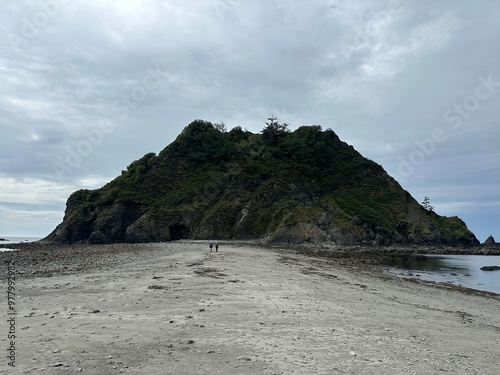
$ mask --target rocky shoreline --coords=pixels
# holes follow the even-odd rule
[[[165,243],[131,244],[124,243],[92,245],[78,244],[68,245],[39,241],[12,245],[1,244],[0,248],[14,248],[16,251],[0,251],[0,261],[13,260],[19,265],[18,269],[26,275],[46,275],[52,273],[66,273],[112,266],[120,263],[158,256]],[[500,249],[493,247],[480,247],[464,248],[444,247],[410,246],[401,247],[393,246],[388,247],[376,246],[347,246],[312,244],[302,245],[292,245],[280,244],[266,245],[259,241],[227,241],[224,243],[237,245],[241,244],[253,246],[267,247],[271,249],[284,248],[290,249],[306,255],[335,259],[345,265],[355,262],[363,264],[368,262],[373,265],[386,264],[387,260],[399,257],[414,257],[423,254],[495,255],[500,255]],[[203,241],[192,241],[197,244]],[[191,241],[182,241],[188,243]]]
[[[84,245],[67,245],[38,242],[9,245],[17,250],[0,252],[0,262],[15,261],[17,272],[25,277],[48,276],[55,274],[67,274],[82,271],[97,270],[111,267],[124,263],[156,257],[162,254],[162,244],[143,244],[139,246],[135,244]]]

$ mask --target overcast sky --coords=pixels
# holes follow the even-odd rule
[[[145,153],[162,151],[194,118],[260,131],[271,113],[294,129],[299,126],[317,124],[332,130],[364,155],[380,165],[420,202],[427,195],[438,214],[461,217],[482,243],[491,232],[500,242],[500,22],[499,1],[443,0],[394,1],[312,0],[160,0],[70,1],[66,0],[0,1],[0,236],[46,236],[62,220],[67,197],[76,189],[100,187]]]

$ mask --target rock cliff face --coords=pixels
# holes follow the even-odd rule
[[[79,190],[69,197],[63,222],[44,240],[67,243],[150,242],[183,239],[250,239],[263,238],[270,242],[300,243],[305,241],[320,242],[328,241],[344,244],[439,244],[455,246],[472,246],[480,243],[459,218],[441,216],[423,209],[421,205],[377,164],[363,157],[350,146],[340,140],[332,130],[322,131],[319,126],[303,126],[293,132],[285,132],[274,137],[271,142],[261,134],[255,134],[236,128],[224,133],[206,121],[196,120],[185,128],[175,141],[157,155],[151,153],[134,162],[118,177],[98,190]]]

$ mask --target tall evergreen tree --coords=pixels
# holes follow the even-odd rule
[[[266,127],[261,131],[263,139],[267,142],[272,146],[278,145],[280,139],[289,131],[287,123],[280,124],[277,119],[273,114],[268,119],[269,122],[266,122]]]

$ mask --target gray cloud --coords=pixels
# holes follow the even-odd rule
[[[418,199],[428,194],[439,213],[462,216],[482,241],[490,232],[500,237],[498,221],[484,219],[500,216],[500,198],[495,188],[500,183],[498,115],[500,90],[495,87],[488,98],[475,104],[472,97],[481,79],[492,74],[500,78],[500,53],[493,48],[500,35],[499,9],[495,1],[483,1],[479,7],[468,1],[345,1],[337,0],[248,2],[241,0],[204,0],[188,2],[171,0],[103,2],[46,0],[41,2],[23,1],[2,3],[0,20],[0,79],[3,85],[0,100],[0,179],[16,189],[5,188],[0,196],[0,233],[45,235],[60,221],[68,193],[82,187],[97,187],[120,173],[131,161],[150,151],[159,152],[192,120],[201,118],[259,131],[272,112],[295,128],[305,124],[318,124],[331,129],[365,155],[382,165]],[[459,126],[445,114],[456,105],[467,105],[469,109]],[[32,193],[34,188],[53,198],[48,221],[36,212],[47,212],[47,203]],[[161,76],[161,83],[153,88],[147,79],[153,69]],[[427,142],[438,129],[446,139],[431,146]],[[67,166],[72,152],[79,154],[78,166]],[[401,174],[401,159],[411,164],[412,172]],[[68,167],[62,176],[54,172],[54,162]],[[5,218],[31,218],[29,226]],[[427,151],[417,145],[428,144]]]

